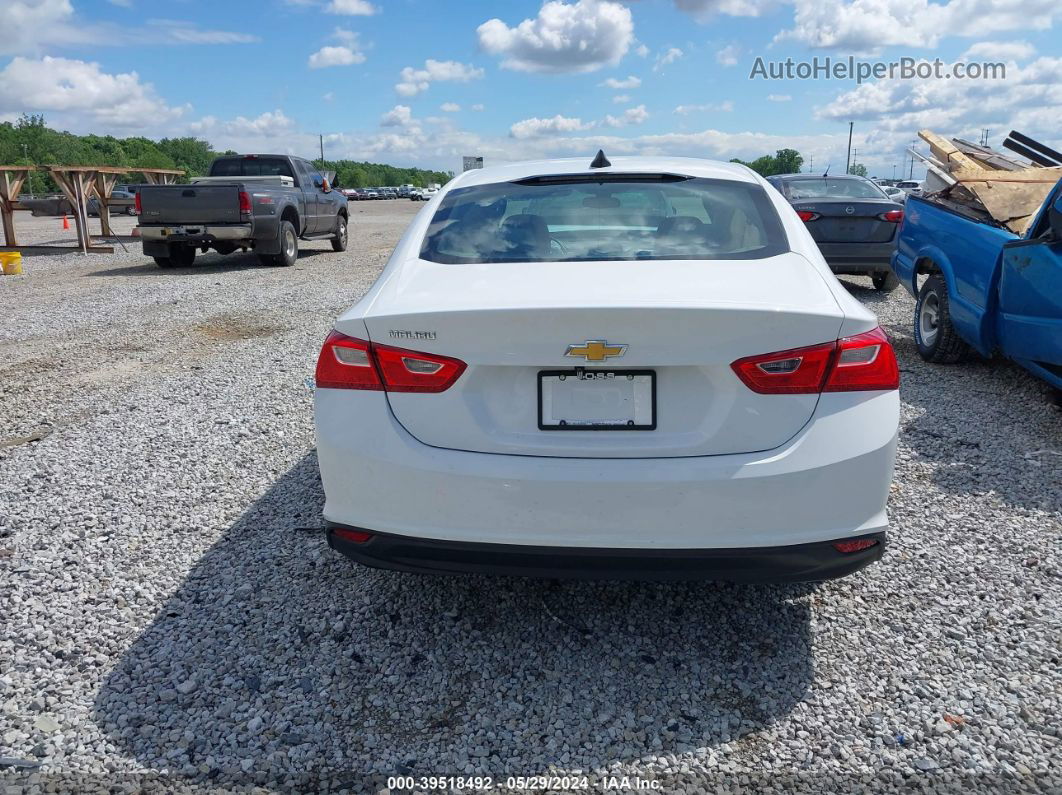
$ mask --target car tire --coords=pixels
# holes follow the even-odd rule
[[[877,272],[871,275],[872,281],[875,289],[882,292],[891,292],[899,286],[899,279],[891,270],[889,271]]]
[[[174,264],[170,257],[156,256],[153,258],[158,267],[163,268],[169,268],[174,267]]]
[[[341,215],[337,217],[337,225],[336,234],[330,241],[334,252],[342,252],[347,249],[348,239],[348,222],[345,216]]]
[[[169,258],[173,266],[178,267],[189,267],[193,264],[196,257],[196,251],[195,247],[185,244],[176,244],[170,246],[170,251]]]
[[[298,237],[293,224],[289,221],[283,219],[280,223],[279,233],[280,253],[273,255],[261,255],[262,264],[279,267],[292,267],[297,260],[298,252]]]
[[[914,314],[914,336],[918,353],[925,361],[935,363],[958,363],[968,356],[971,350],[969,345],[958,335],[951,323],[946,282],[942,276],[935,274],[929,277],[922,286],[919,292]]]

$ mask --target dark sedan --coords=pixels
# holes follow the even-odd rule
[[[767,177],[768,181],[789,201],[805,224],[833,272],[837,274],[869,275],[878,290],[891,291],[899,284],[890,269],[890,258],[896,243],[898,229],[904,214],[903,205],[889,198],[876,184],[865,178],[851,175],[829,176],[814,176],[810,174],[790,174]]]

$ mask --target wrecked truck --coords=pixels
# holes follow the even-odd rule
[[[917,298],[913,321],[914,336],[919,354],[926,362],[957,363],[973,352],[989,358],[998,352],[1062,391],[1062,180],[1057,181],[1020,236],[985,215],[941,198],[909,196],[891,267],[902,285]]]

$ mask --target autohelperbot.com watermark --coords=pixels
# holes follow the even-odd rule
[[[931,60],[914,58],[905,56],[892,61],[869,61],[857,59],[852,55],[846,58],[822,57],[816,56],[809,60],[797,61],[790,57],[783,60],[767,60],[760,56],[754,60],[748,79],[779,80],[828,80],[855,81],[860,84],[868,80],[900,79],[904,80],[923,79],[1006,80],[1006,64],[1001,62],[958,61],[947,63],[938,58]]]

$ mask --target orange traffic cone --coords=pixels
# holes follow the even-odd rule
[[[69,230],[70,228],[69,222],[68,218],[66,214],[64,214],[63,219],[63,227],[62,225],[63,230]]]

